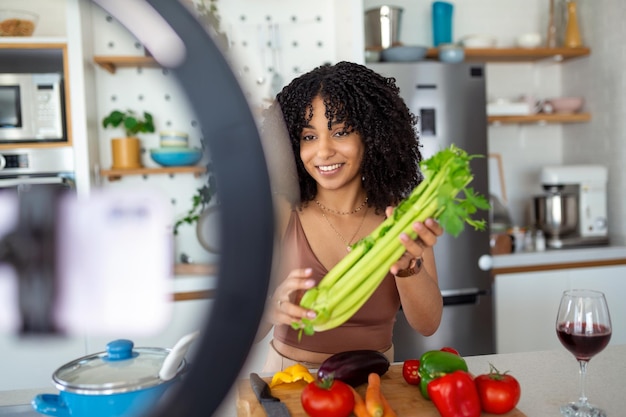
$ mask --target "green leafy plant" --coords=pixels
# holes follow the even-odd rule
[[[197,223],[201,215],[206,208],[213,200],[214,197],[217,198],[216,191],[215,179],[211,173],[212,169],[210,162],[207,166],[208,179],[206,184],[196,190],[196,193],[191,197],[192,206],[183,217],[177,220],[174,225],[173,230],[174,235],[177,235],[180,227],[185,224],[192,225]]]
[[[135,136],[139,133],[151,133],[155,131],[153,117],[150,113],[146,112],[143,113],[143,118],[139,117],[134,111],[130,110],[122,111],[114,110],[102,120],[102,126],[105,128],[110,127],[122,127],[128,137]]]

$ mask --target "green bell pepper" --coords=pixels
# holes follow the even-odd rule
[[[419,372],[421,380],[420,383],[420,390],[424,398],[430,399],[427,388],[428,384],[435,379],[458,370],[468,372],[468,367],[464,359],[460,356],[449,352],[437,350],[426,351],[421,357],[420,360]]]

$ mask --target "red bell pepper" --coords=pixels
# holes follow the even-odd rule
[[[481,414],[481,407],[480,400],[477,389],[472,377],[468,372],[458,370],[453,372],[432,380],[427,386],[428,394],[442,417],[479,417]]]

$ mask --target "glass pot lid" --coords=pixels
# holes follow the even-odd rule
[[[53,374],[53,379],[58,390],[86,394],[108,394],[134,391],[151,387],[163,383],[158,375],[162,365],[170,350],[166,348],[134,348],[132,340],[120,339],[108,343],[105,351],[77,359],[64,365]],[[184,360],[179,367],[178,372],[186,365]]]

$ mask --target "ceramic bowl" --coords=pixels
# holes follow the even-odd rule
[[[164,148],[159,148],[151,149],[150,152],[151,158],[160,165],[165,166],[186,166],[195,165],[202,157],[202,153],[201,149],[176,147],[166,147]]]
[[[381,52],[376,50],[365,50],[364,54],[366,63],[373,63],[380,62],[381,58]]]
[[[525,33],[527,34],[520,35],[517,39],[517,45],[522,48],[535,48],[540,46],[542,41],[540,33]]]
[[[497,42],[496,38],[492,36],[488,35],[478,34],[474,34],[472,35],[468,35],[462,38],[461,42],[465,48],[492,48],[496,46]]]
[[[189,141],[188,135],[186,133],[177,131],[159,131],[160,137],[160,147],[188,147]]]
[[[13,37],[22,36],[32,36],[38,22],[39,16],[35,13],[27,11],[2,9],[0,12],[0,36],[9,36]]]
[[[553,111],[556,113],[575,113],[580,111],[584,103],[584,99],[581,97],[562,97],[558,98],[554,98],[546,100],[548,104],[552,106]]]
[[[464,59],[464,48],[461,46],[453,44],[445,44],[439,46],[439,51],[438,55],[440,61],[447,63],[461,63]]]
[[[423,60],[425,58],[428,48],[423,46],[396,46],[381,50],[381,61],[386,62],[414,62]]]

